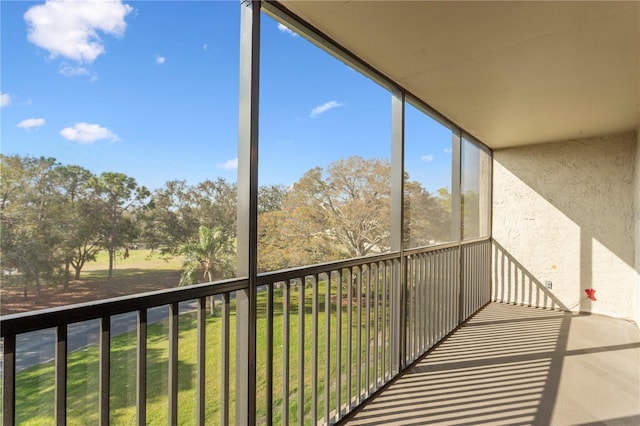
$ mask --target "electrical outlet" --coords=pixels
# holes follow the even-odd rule
[[[552,289],[552,281],[545,281],[545,287],[548,289]]]

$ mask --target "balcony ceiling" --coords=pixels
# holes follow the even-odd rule
[[[498,148],[610,134],[638,128],[640,117],[640,2],[442,2],[420,1],[318,1],[284,0],[280,3],[324,33],[493,148]]]

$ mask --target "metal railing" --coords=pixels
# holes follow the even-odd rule
[[[257,422],[268,424],[332,424],[342,419],[489,301],[491,241],[486,239],[411,250],[262,274],[258,275],[257,322]],[[67,424],[68,329],[75,322],[99,320],[99,419],[101,424],[109,424],[112,368],[112,319],[120,314],[135,313],[136,355],[136,424],[146,424],[149,361],[147,352],[149,319],[148,310],[161,306],[168,306],[166,334],[168,345],[167,399],[168,423],[177,425],[179,408],[179,376],[178,356],[180,302],[195,301],[196,369],[196,424],[233,423],[233,386],[234,368],[231,349],[235,307],[234,292],[248,288],[249,280],[241,278],[46,310],[3,317],[1,329],[4,356],[3,375],[3,420],[5,425],[16,424],[16,338],[24,333],[55,328],[55,422]],[[208,369],[206,297],[218,298],[220,330],[219,371],[212,373],[219,376],[220,393],[216,419],[205,418]]]

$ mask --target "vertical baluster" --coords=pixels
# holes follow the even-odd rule
[[[67,390],[66,386],[67,378],[67,326],[65,324],[57,326],[56,337],[55,362],[55,381],[56,403],[55,415],[57,424],[62,425],[66,424]]]
[[[429,328],[428,313],[429,309],[428,302],[429,304],[428,291],[428,284],[429,280],[428,275],[428,258],[426,254],[421,254],[422,274],[423,298],[423,310],[422,314],[423,328],[422,336],[423,340],[423,352],[429,349]]]
[[[350,412],[352,408],[352,391],[351,382],[353,362],[352,349],[352,331],[353,321],[352,296],[353,292],[352,285],[352,274],[350,268],[346,273],[347,285],[347,292],[346,296],[347,304],[347,351],[346,368],[347,366],[346,375],[346,408],[347,412]]]
[[[453,299],[454,291],[453,285],[452,254],[452,249],[447,249],[446,254],[446,274],[447,278],[446,281],[447,301],[446,305],[447,309],[447,333],[454,329],[453,319],[452,316],[454,311],[453,304]]]
[[[444,305],[443,303],[444,311],[444,336],[451,330],[450,325],[450,314],[451,310],[450,295],[451,286],[450,288],[450,273],[451,273],[449,265],[450,259],[450,249],[445,249],[443,253],[444,281],[443,279],[444,287]]]
[[[416,335],[418,351],[419,356],[423,354],[425,349],[424,346],[424,328],[425,324],[423,318],[425,308],[424,303],[424,284],[423,277],[424,273],[423,254],[416,255],[417,268],[418,270],[416,279],[418,287],[417,303],[418,309],[416,314],[417,330],[417,335]]]
[[[371,314],[371,300],[370,302],[371,286],[372,273],[371,262],[367,266],[366,295],[365,294],[366,304],[366,348],[365,352],[366,360],[366,396],[370,396],[371,386]]]
[[[412,361],[415,360],[418,348],[417,333],[419,325],[418,322],[418,311],[419,289],[418,277],[419,271],[419,256],[415,255],[413,258],[412,275],[411,282],[412,282],[411,321],[412,325],[411,330],[411,339],[412,343],[411,347],[412,357],[411,355]]]
[[[147,377],[147,309],[139,309],[138,314],[137,341],[137,367],[136,371],[137,381],[137,393],[136,397],[137,413],[137,424],[140,426],[146,426],[146,399]]]
[[[100,424],[102,426],[109,425],[109,414],[110,409],[109,405],[110,397],[110,330],[111,320],[109,316],[101,317],[100,324],[100,350],[99,367],[100,371],[99,382],[99,396]]]
[[[178,303],[172,303],[169,306],[169,367],[168,379],[169,399],[169,423],[173,425],[177,424],[178,414],[177,400],[178,392],[178,322],[179,308]]]
[[[229,424],[230,387],[230,301],[230,294],[226,292],[222,294],[221,321],[221,369],[220,373],[221,385],[221,408],[220,412],[221,418],[221,424],[225,425]]]
[[[437,342],[443,337],[442,333],[443,327],[441,318],[442,310],[442,279],[443,281],[442,272],[442,255],[443,257],[442,251],[437,251],[436,262],[437,275],[436,286],[436,292],[437,308],[436,312],[437,320],[436,318],[437,328]]]
[[[282,330],[283,340],[282,338],[283,350],[282,393],[282,425],[289,425],[289,390],[290,350],[290,280],[284,281],[283,296],[283,323]]]
[[[268,425],[272,425],[273,415],[273,345],[274,335],[273,330],[274,308],[274,283],[269,283],[267,287],[266,316],[266,421]]]
[[[318,382],[318,334],[318,317],[319,313],[318,298],[318,274],[313,275],[312,306],[312,402],[312,425],[317,425],[317,416]]]
[[[356,266],[357,276],[356,280],[357,302],[357,330],[356,334],[357,342],[357,354],[356,363],[357,369],[356,373],[357,405],[362,401],[362,390],[362,266]]]
[[[15,423],[15,372],[16,374],[15,366],[16,356],[15,358],[16,346],[16,336],[13,334],[4,337],[3,342],[3,422],[4,426],[13,426]]]
[[[325,274],[325,338],[324,359],[325,363],[324,380],[324,424],[331,424],[330,409],[330,390],[331,386],[330,369],[330,353],[331,329],[330,325],[331,313],[331,278],[329,274]]]
[[[374,284],[374,362],[373,360],[374,368],[374,389],[377,390],[379,383],[379,366],[378,362],[379,348],[379,337],[378,339],[379,331],[379,266],[376,262],[374,265],[375,270],[375,274],[373,274]]]
[[[387,303],[387,279],[386,277],[387,271],[385,262],[380,262],[382,274],[381,278],[382,280],[382,315],[381,319],[382,323],[381,337],[382,343],[381,348],[382,352],[381,359],[381,375],[383,383],[386,382],[386,353],[387,355],[386,346],[386,337],[387,319],[386,315],[387,311],[386,307]]]
[[[340,418],[342,413],[341,394],[342,356],[341,358],[342,352],[342,275],[341,271],[336,271],[337,282],[336,313],[336,414],[336,420]]]
[[[305,350],[305,277],[301,277],[298,282],[298,365],[298,384],[298,417],[297,421],[299,425],[304,425],[304,396],[305,374],[304,354]]]
[[[204,426],[205,422],[205,405],[206,361],[206,297],[202,297],[198,299],[197,318],[197,379],[197,417],[196,421],[199,426]],[[211,296],[211,305],[214,306],[214,296]]]

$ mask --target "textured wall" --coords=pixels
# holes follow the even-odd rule
[[[636,136],[635,166],[634,169],[634,200],[635,204],[634,213],[635,230],[634,234],[635,248],[635,267],[636,271],[635,280],[635,294],[633,298],[635,305],[635,321],[640,327],[640,128],[638,128]]]
[[[632,319],[637,317],[637,281],[634,230],[636,224],[634,194],[635,132],[619,135],[499,150],[494,151],[493,216],[494,255],[493,262],[493,300],[545,307],[556,307],[569,310],[591,312]],[[596,289],[596,301],[589,300],[584,289]],[[549,291],[544,285],[547,280],[553,283]]]

